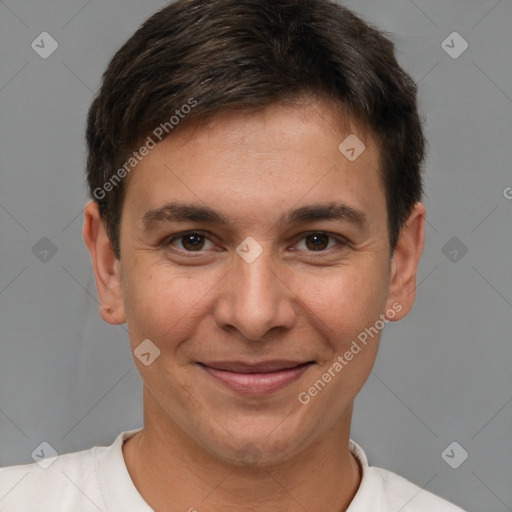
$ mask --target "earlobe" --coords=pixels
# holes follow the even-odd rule
[[[417,269],[423,251],[425,226],[426,210],[423,204],[418,202],[414,206],[408,219],[402,229],[400,233],[399,239],[394,251],[391,264],[391,280],[387,303],[387,308],[392,308],[394,304],[400,304],[401,308],[398,314],[394,316],[393,321],[401,320],[412,308],[415,298]]]
[[[98,204],[94,201],[90,201],[85,205],[84,210],[83,239],[89,251],[94,272],[99,302],[103,305],[99,309],[100,315],[105,322],[115,325],[125,323],[125,317],[120,276],[120,265],[115,255],[99,212]]]

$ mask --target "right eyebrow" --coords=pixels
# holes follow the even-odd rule
[[[143,223],[144,231],[150,231],[156,227],[156,225],[165,222],[181,222],[188,221],[205,222],[223,224],[229,224],[229,219],[219,211],[207,206],[198,205],[175,202],[170,202],[158,208],[146,211],[143,217]]]

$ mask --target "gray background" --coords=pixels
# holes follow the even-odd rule
[[[390,469],[471,511],[512,511],[512,372],[512,250],[512,188],[512,71],[512,1],[506,0],[363,0],[345,3],[392,36],[401,62],[419,83],[421,110],[430,147],[425,179],[428,220],[426,248],[420,268],[416,308],[404,321],[387,326],[374,370],[356,403],[352,437],[365,448],[371,464]],[[46,1],[0,0],[0,170],[0,466],[30,462],[33,449],[46,440],[61,454],[111,442],[119,432],[142,425],[141,382],[131,357],[125,326],[111,326],[101,322],[89,256],[81,237],[83,205],[87,199],[84,177],[85,154],[84,133],[86,113],[110,57],[148,16],[166,3],[161,1],[50,0]],[[42,31],[48,31],[60,46],[51,56],[43,60],[30,46]],[[458,469],[452,469],[440,455],[451,442],[457,441],[470,455]],[[456,60],[448,55],[441,43],[455,30],[470,44]],[[50,238],[58,251],[42,262],[32,249],[42,237]],[[460,456],[461,448],[454,449],[452,461]],[[460,41],[447,42],[458,51]]]

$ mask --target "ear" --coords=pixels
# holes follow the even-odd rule
[[[121,266],[115,255],[99,212],[98,204],[94,201],[90,201],[85,205],[84,210],[83,239],[90,253],[96,284],[98,296],[100,303],[100,316],[106,322],[113,325],[123,324],[126,320],[125,316],[120,275]]]
[[[408,219],[400,232],[399,239],[392,256],[391,267],[390,288],[387,301],[387,308],[395,310],[396,314],[393,318],[389,318],[390,321],[396,321],[401,319],[407,315],[412,308],[415,299],[416,291],[416,279],[419,262],[423,251],[424,245],[426,210],[423,204],[418,202],[414,206]]]

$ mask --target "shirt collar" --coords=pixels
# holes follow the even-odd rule
[[[382,483],[375,471],[371,471],[366,455],[362,448],[354,441],[350,439],[349,444],[350,452],[355,456],[361,468],[362,478],[358,489],[346,512],[368,512],[372,511],[383,510],[383,502]]]
[[[131,478],[126,466],[122,450],[122,446],[124,442],[142,429],[141,428],[123,432],[117,437],[112,445],[107,450],[102,458],[98,461],[96,470],[98,478],[100,489],[108,511],[111,512],[153,512],[153,510],[144,500],[136,488]]]
[[[112,445],[108,447],[103,457],[97,463],[96,471],[98,476],[100,489],[107,508],[111,512],[153,512],[152,508],[146,503],[136,488],[130,476],[126,466],[122,450],[122,446],[124,442],[142,429],[141,428],[123,432],[117,437]],[[382,505],[382,483],[370,469],[365,452],[357,443],[350,439],[349,444],[350,451],[356,458],[361,468],[362,478],[358,489],[346,512],[359,512],[380,510]]]

